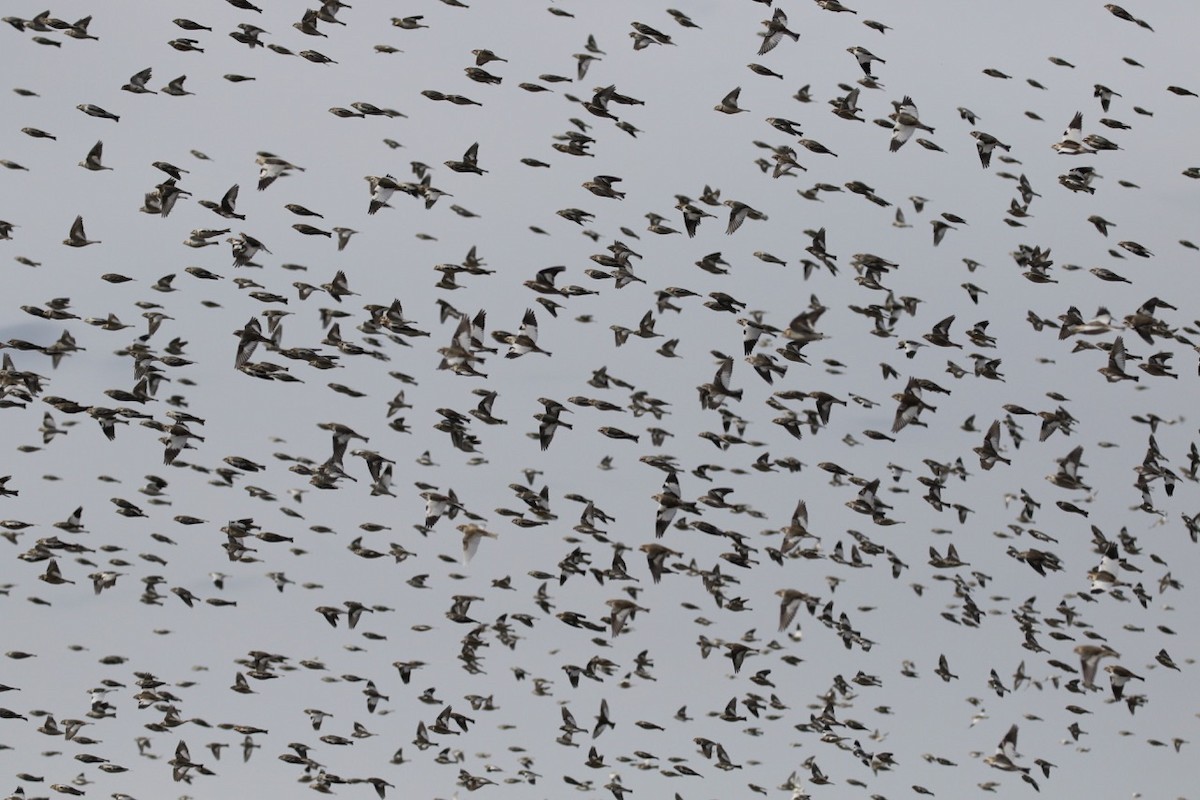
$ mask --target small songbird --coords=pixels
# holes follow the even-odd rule
[[[120,117],[100,107],[93,104],[80,104],[75,107],[86,114],[94,117],[113,120],[119,122]]]
[[[1122,95],[1101,84],[1094,84],[1094,96],[1100,99],[1102,109],[1105,113],[1109,111],[1111,100],[1114,97],[1121,97]]]
[[[79,166],[92,171],[110,170],[113,168],[103,166],[101,163],[103,148],[103,141],[98,141],[91,149],[88,153],[84,161],[79,162]]]
[[[761,220],[766,220],[767,216],[746,204],[735,200],[729,199],[722,202],[731,209],[726,232],[727,235],[732,235],[742,224],[746,219]]]
[[[868,77],[872,77],[871,66],[871,62],[887,63],[886,61],[876,56],[866,49],[860,46],[848,47],[847,52],[851,53],[857,60],[864,73]]]
[[[457,526],[459,531],[463,533],[463,564],[468,563],[478,550],[479,542],[485,538],[498,538],[496,534],[489,531],[476,524],[469,523],[463,525]]]
[[[152,74],[152,68],[146,68],[131,76],[128,83],[123,86],[122,90],[134,93],[157,93],[149,89],[144,85],[148,82]]]
[[[764,38],[757,55],[763,55],[775,48],[785,35],[789,37],[794,41],[798,41],[800,35],[787,28],[787,16],[781,8],[776,8],[771,19],[761,21],[766,28],[766,32],[758,34]]]
[[[1117,18],[1137,24],[1138,26],[1153,32],[1153,28],[1148,23],[1141,19],[1135,17],[1129,12],[1117,4],[1106,4],[1104,8]]]
[[[582,187],[586,189],[596,196],[615,199],[623,199],[626,194],[613,188],[613,184],[622,181],[619,177],[603,175],[597,175],[592,180],[582,183]]]
[[[52,585],[73,584],[76,582],[64,578],[62,575],[58,566],[57,560],[51,558],[43,575],[38,576],[40,580]]]
[[[940,244],[947,230],[956,230],[954,227],[941,220],[932,220],[931,225],[933,229],[933,242],[934,246]]]
[[[1117,336],[1114,340],[1109,350],[1109,356],[1107,365],[1097,370],[1104,375],[1109,382],[1113,383],[1127,380],[1138,381],[1138,377],[1125,372],[1125,365],[1127,356],[1122,336]]]
[[[1076,112],[1060,140],[1052,145],[1053,149],[1060,154],[1071,155],[1077,155],[1095,153],[1094,149],[1088,147],[1083,141],[1082,128],[1083,123],[1082,112]]]
[[[262,242],[245,233],[241,233],[236,237],[231,237],[225,240],[231,244],[235,267],[251,265],[253,257],[260,251],[270,254],[270,250],[265,247]]]
[[[991,156],[994,149],[998,147],[1006,151],[1011,150],[1010,146],[1001,142],[993,136],[982,131],[976,130],[971,132],[971,136],[975,138],[982,167],[986,170],[990,165]]]
[[[538,331],[538,326],[535,313],[532,309],[527,309],[524,315],[519,334],[510,335],[506,338],[510,348],[506,354],[506,358],[516,358],[531,352],[541,353],[548,356],[552,354],[544,350],[537,345]]]
[[[779,629],[781,633],[790,626],[802,604],[813,599],[808,593],[793,589],[779,589],[775,594],[781,598]]]
[[[1104,236],[1108,236],[1108,228],[1117,226],[1115,224],[1098,215],[1093,215],[1088,217],[1088,221]]]
[[[1146,258],[1153,256],[1153,253],[1144,246],[1134,241],[1124,241],[1117,243],[1121,248],[1139,257]]]
[[[1082,684],[1085,688],[1096,688],[1094,681],[1101,660],[1106,657],[1120,657],[1120,654],[1107,645],[1079,645],[1073,651],[1081,658]]]
[[[381,177],[377,176],[364,176],[368,182],[371,194],[371,198],[368,210],[368,215],[373,215],[381,208],[388,206],[388,201],[396,190],[401,188],[400,184],[390,174]]]
[[[86,238],[83,223],[82,216],[77,216],[70,230],[68,238],[63,241],[63,244],[73,247],[83,247],[91,244],[100,243],[99,240],[90,240]]]
[[[399,28],[407,30],[412,30],[430,27],[419,22],[424,18],[421,14],[402,18],[392,18],[391,21],[393,25]]]
[[[168,45],[181,52],[205,52],[203,48],[198,47],[199,40],[187,38],[178,38],[168,42]]]
[[[279,178],[292,170],[305,171],[304,168],[296,166],[285,160],[267,153],[259,153],[257,161],[260,167],[259,178],[257,186],[259,191],[263,191]]]
[[[1121,665],[1113,664],[1105,666],[1105,671],[1109,673],[1111,688],[1115,700],[1122,700],[1124,686],[1131,680],[1135,680],[1144,681],[1144,678],[1134,673]]]
[[[889,148],[891,152],[897,152],[911,136],[915,130],[920,129],[933,133],[934,129],[922,123],[919,119],[919,113],[910,96],[905,96],[899,104],[893,117],[894,122],[893,131]]]
[[[476,66],[482,67],[493,61],[497,61],[507,63],[507,59],[502,58],[498,56],[492,51],[488,49],[475,49],[470,52],[476,57]]]
[[[245,215],[236,213],[235,208],[239,191],[239,185],[235,184],[225,193],[219,202],[207,200],[200,200],[199,204],[204,207],[209,209],[220,216],[227,219],[232,219],[245,220]]]
[[[648,613],[648,609],[640,606],[631,600],[620,598],[607,600],[606,602],[611,607],[610,624],[611,637],[616,637],[633,618],[636,613],[640,611]]]
[[[740,93],[740,87],[736,87],[723,98],[720,103],[715,106],[714,110],[727,114],[735,114],[747,111],[747,109],[740,108],[737,104]]]
[[[1030,768],[1018,766],[1015,762],[1018,732],[1018,726],[1013,724],[1000,742],[995,753],[984,758],[984,762],[997,769],[1009,772],[1020,772],[1028,774]]]
[[[685,229],[690,239],[694,237],[697,231],[701,220],[706,217],[712,218],[715,215],[710,214],[694,205],[688,202],[681,207],[684,219]]]
[[[454,161],[452,160],[444,162],[447,167],[456,172],[465,173],[473,173],[481,175],[488,171],[480,168],[477,163],[478,151],[479,144],[474,142],[465,152],[461,161]]]
[[[186,75],[181,75],[168,83],[161,91],[165,94],[175,96],[182,96],[193,95],[195,94],[183,88],[183,84],[187,77]]]

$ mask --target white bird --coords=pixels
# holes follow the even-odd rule
[[[235,237],[230,237],[225,240],[231,244],[235,267],[250,265],[255,255],[260,251],[270,254],[270,250],[265,247],[262,242],[244,232]]]
[[[1060,140],[1052,145],[1053,149],[1060,154],[1071,155],[1077,155],[1094,153],[1096,151],[1084,144],[1082,132],[1082,112],[1076,112]]]
[[[490,532],[476,524],[470,523],[458,526],[458,530],[463,533],[463,564],[468,563],[476,553],[480,542],[484,538],[498,538],[497,534]]]
[[[983,759],[986,763],[995,768],[1003,771],[1028,773],[1030,768],[1018,766],[1015,762],[1018,731],[1018,726],[1013,724],[1000,742],[995,753]]]
[[[994,149],[998,147],[1006,151],[1011,150],[1010,146],[1001,142],[993,136],[982,131],[975,130],[970,133],[977,140],[977,149],[983,168],[986,169],[990,166],[990,160]]]
[[[516,358],[531,352],[543,353],[548,356],[552,354],[537,346],[538,328],[536,317],[532,309],[527,309],[524,315],[520,332],[507,338],[510,348],[506,354],[506,358]]]
[[[898,151],[911,136],[915,130],[920,129],[933,133],[934,129],[920,122],[917,108],[909,96],[905,96],[898,106],[894,118],[894,125],[889,149],[892,153]]]
[[[1091,582],[1090,593],[1099,594],[1109,591],[1118,585],[1119,551],[1118,544],[1114,541],[1108,543],[1100,563],[1097,567],[1087,574]]]
[[[304,172],[304,168],[296,166],[285,160],[266,153],[260,153],[257,162],[260,166],[259,178],[257,188],[262,191],[272,184],[276,179],[294,169]]]

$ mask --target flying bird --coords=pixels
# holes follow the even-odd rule
[[[1052,145],[1053,149],[1061,155],[1080,155],[1096,152],[1084,143],[1082,131],[1083,121],[1082,112],[1076,112],[1060,140]]]
[[[65,245],[78,248],[87,246],[93,244],[100,243],[99,240],[91,240],[87,239],[84,229],[82,216],[77,216],[71,227],[68,238],[63,241]]]
[[[910,97],[906,96],[898,105],[893,117],[894,122],[892,135],[889,148],[891,152],[897,152],[912,135],[918,129],[933,133],[934,129],[924,124],[919,120],[917,108]]]
[[[731,91],[714,107],[716,111],[727,114],[736,114],[749,110],[738,106],[738,100],[740,95],[741,87],[737,87]]]
[[[761,22],[766,30],[759,34],[763,40],[758,51],[758,55],[763,55],[772,50],[777,46],[785,35],[795,41],[799,41],[799,34],[788,29],[788,19],[782,8],[776,8],[771,19]]]

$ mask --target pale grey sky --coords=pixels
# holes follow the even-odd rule
[[[1126,5],[1153,33],[1090,3],[851,3],[856,15],[805,1],[777,2],[798,38],[756,55],[772,7],[749,1],[675,3],[699,28],[684,28],[660,5],[632,2],[528,4],[354,3],[312,38],[293,28],[306,5],[271,2],[260,14],[211,0],[191,3],[64,4],[50,11],[69,24],[92,13],[88,40],[4,26],[0,70],[13,92],[0,93],[0,157],[26,168],[0,172],[0,219],[16,226],[0,245],[7,283],[1,340],[52,344],[66,329],[82,348],[53,369],[46,355],[7,347],[16,369],[43,375],[42,395],[26,403],[8,386],[0,420],[7,490],[4,629],[1,706],[28,718],[0,719],[0,790],[58,797],[57,783],[105,798],[293,796],[305,769],[276,758],[301,742],[329,776],[385,779],[408,797],[466,796],[460,771],[496,782],[475,791],[495,797],[611,796],[614,780],[638,797],[789,797],[788,775],[812,798],[935,796],[1032,795],[1019,776],[983,762],[1015,722],[1018,757],[1047,797],[1194,797],[1195,693],[1194,545],[1181,518],[1200,511],[1190,469],[1198,253],[1191,144],[1200,100],[1168,89],[1200,90],[1188,34],[1197,17],[1188,3]],[[439,300],[468,315],[487,311],[487,331],[519,332],[526,307],[535,309],[543,355],[484,354],[483,380],[436,369],[457,323],[439,321]],[[685,502],[720,486],[755,516],[705,505],[678,513],[738,536],[672,527],[661,540],[681,566],[654,585],[646,561],[665,475],[638,459],[672,455]],[[299,382],[257,380],[234,369],[238,329],[268,308],[287,310],[281,345],[340,355],[337,369],[319,370],[259,346],[250,361],[283,364]],[[92,417],[55,410],[46,396],[99,407],[135,406],[162,423],[178,394],[203,438],[165,467],[159,433],[133,419],[108,442]],[[753,311],[779,330],[812,304],[825,306],[804,365],[781,359],[779,334],[756,346],[789,369],[768,386],[742,358],[742,317]],[[287,467],[330,457],[329,422],[348,425],[394,465],[392,496],[373,496],[365,461],[348,453],[337,490],[321,490]],[[1173,304],[1154,313],[1173,334],[1147,344],[1133,329],[1063,340],[1027,320],[1108,309],[1118,324],[1154,296]],[[176,336],[190,365],[161,367],[166,380],[145,407],[103,393],[134,388],[133,361],[118,354],[146,332],[145,310],[168,315],[147,345],[161,357]],[[879,279],[895,296],[921,299],[883,338],[859,312],[889,295],[856,282],[855,254],[873,254],[900,265]],[[1074,433],[1038,441],[1039,418],[1018,415],[1022,444],[1002,424],[999,464],[985,472],[975,451],[1007,405],[1074,416]],[[1107,659],[1146,679],[1124,687],[1146,701],[1132,715],[1101,670],[1094,691],[1078,686],[1076,645],[1106,643],[1121,655]],[[462,565],[461,514],[420,535],[427,488],[449,491],[496,537]],[[734,356],[728,410],[745,421],[744,441],[720,450],[700,434],[723,433],[721,414],[697,399],[718,368],[713,351]],[[427,164],[442,196],[432,208],[399,192],[372,216],[367,174],[415,182],[411,162]],[[807,591],[870,644],[852,646],[803,608],[788,632],[777,632],[781,589]],[[496,391],[494,427],[471,419],[479,453],[455,450],[436,409],[473,410],[482,388]],[[474,626],[446,618],[455,596],[476,596],[468,616],[489,627],[505,614],[516,642],[481,632],[481,675],[463,670],[462,643]],[[889,430],[910,376],[950,389],[891,443],[862,433]],[[362,305],[396,300],[425,337],[367,342]],[[629,407],[631,390],[587,384],[598,368],[669,405],[662,419],[574,405],[576,395]],[[773,392],[827,392],[838,399],[828,425],[797,440],[772,420],[816,407],[812,399],[773,399]],[[598,623],[632,584],[641,610],[619,636],[569,627],[553,615],[572,611]],[[1089,592],[1100,559],[1090,526],[1112,539],[1127,531],[1116,595]],[[1075,112],[1120,150],[1067,157],[1051,149]],[[635,250],[635,283],[620,289],[585,272],[615,239]],[[1148,512],[1134,483],[1148,451],[1147,415],[1157,415],[1158,466],[1178,476],[1173,497],[1154,479]],[[222,526],[246,517],[293,542],[257,541],[246,562],[228,560]],[[770,559],[801,498],[820,558]],[[166,219],[137,211],[162,179],[156,160],[182,167],[184,195]],[[554,264],[566,267],[556,282],[599,292],[566,298],[553,318],[524,283]],[[889,527],[853,510],[859,487],[817,467],[825,462],[879,485]],[[610,325],[634,329],[667,286],[698,292],[654,313],[656,337],[615,345]],[[927,127],[890,154],[891,128],[874,125],[908,95]],[[602,572],[612,561],[616,542],[635,582],[559,575],[576,547]],[[119,332],[21,312],[64,296],[79,319],[114,314],[133,327]],[[447,705],[477,722],[421,752],[412,741]],[[503,509],[530,510],[511,486],[547,487],[553,520],[522,528]],[[157,676],[185,724],[158,730],[167,703],[138,709],[138,672]],[[678,194],[709,211],[695,238],[647,231],[647,212],[683,231]],[[253,650],[286,657],[249,695],[230,690]],[[40,583],[48,562],[18,559],[51,535],[90,551],[52,551],[67,585]],[[608,106],[637,138],[578,105],[609,84],[644,104]],[[729,208],[699,203],[706,185],[767,215],[725,235]],[[438,289],[436,265],[461,263],[473,245],[493,275],[458,275],[459,290]],[[572,408],[545,453],[533,437],[544,397]],[[1011,257],[1023,245],[1051,250],[1050,284],[1029,281]],[[772,179],[758,143],[792,146],[806,171]],[[924,500],[932,462],[961,460],[969,476],[945,478],[940,513]],[[325,339],[321,308],[342,310],[341,337],[385,356],[339,354]],[[231,40],[240,23],[265,28],[260,41],[336,60],[323,65]],[[838,271],[802,275],[811,230],[822,228]],[[1098,371],[1119,334],[1138,382],[1108,383]],[[264,243],[260,269],[233,267],[227,237],[244,233]],[[349,601],[385,608],[332,630],[315,608]],[[811,728],[836,680],[879,676],[836,700],[837,725]],[[44,717],[87,720],[88,745],[38,732]],[[174,783],[170,764],[180,741],[213,773]],[[581,495],[612,516],[602,541],[574,530],[584,507]],[[897,349],[952,314],[951,348]],[[256,192],[260,151],[303,167]],[[121,92],[147,66],[156,91],[181,74],[191,96]],[[353,293],[339,303],[320,289],[301,302],[292,283],[325,284],[341,269]],[[1078,491],[1047,482],[1074,447],[1083,446]],[[1064,567],[1043,577],[1005,552],[1051,550]],[[240,220],[223,220],[200,205],[238,184]],[[465,77],[479,47],[508,60],[483,65],[504,82],[488,86]],[[798,192],[855,181],[872,186],[887,208],[844,190],[807,199]],[[346,247],[292,230],[293,223],[358,230]],[[597,657],[616,666],[572,688],[564,668]],[[584,123],[591,157],[571,157],[550,146]],[[359,103],[398,110],[404,117],[339,118],[327,110]],[[1095,168],[1094,194],[1068,191],[1058,177],[1083,165]],[[812,153],[765,118],[786,118],[836,156]],[[89,720],[89,690],[109,680],[113,716]],[[579,185],[597,175],[617,176],[624,200],[594,196]],[[1011,145],[982,170],[972,130]],[[633,21],[668,35],[674,44],[632,49]],[[1022,218],[1006,216],[1018,184],[1022,173],[1037,194]],[[878,88],[863,87],[852,46],[873,52]],[[1000,359],[1004,382],[973,376],[973,353]],[[308,786],[369,798],[371,785],[323,782],[312,769]],[[349,548],[358,536],[369,550],[407,549],[408,560],[358,558]],[[267,466],[213,486],[230,456]],[[190,230],[227,227],[216,247],[184,248]],[[967,566],[935,569],[928,550],[953,545]],[[719,770],[696,739],[718,741],[739,769]],[[1171,353],[1176,379],[1138,370],[1156,353]],[[829,113],[856,86],[862,123]],[[934,248],[930,222],[945,213],[964,219]],[[864,569],[829,559],[857,542],[865,534]],[[61,246],[78,214],[96,246]],[[482,176],[449,170],[476,141]],[[704,307],[711,291],[747,304],[739,315]],[[736,676],[723,644],[738,641],[754,649]],[[562,704],[587,731],[559,744]],[[800,471],[754,469],[762,455],[804,462]],[[985,319],[996,349],[973,347],[966,332]],[[731,576],[719,607],[699,573]],[[244,764],[241,734],[219,724],[262,727]],[[375,735],[341,747],[318,737],[352,735],[356,721]],[[107,172],[76,167],[99,139]],[[138,602],[149,576],[160,576],[161,606]],[[1009,690],[1020,665],[1033,682],[997,697],[989,671]],[[123,574],[98,596],[88,575],[105,569]],[[719,251],[729,274],[704,273],[694,263]],[[617,728],[590,737],[603,699]],[[54,528],[81,505],[86,534]],[[430,101],[427,89],[469,97],[481,106]],[[712,109],[738,85],[742,115]],[[84,753],[128,768],[111,774],[74,758]],[[554,213],[572,207],[596,215],[582,228]],[[45,9],[17,1],[5,13],[29,21]],[[576,76],[590,34],[603,54]],[[896,764],[874,772],[853,743]],[[118,516],[113,497],[139,505],[146,518]],[[729,559],[736,537],[750,547],[750,567]],[[44,412],[67,430],[43,445]],[[404,685],[393,661],[425,662]],[[875,543],[909,566],[897,580]],[[121,121],[84,116],[76,105],[97,104]],[[606,424],[641,437],[637,443],[600,436]],[[214,28],[190,34],[171,22],[178,15]],[[388,698],[368,713],[365,678]],[[389,19],[413,14],[429,28],[402,30]],[[750,693],[787,707],[745,711]],[[139,493],[151,475],[167,480],[160,497]],[[492,696],[496,709],[472,711],[467,695]],[[172,50],[176,38],[195,38],[205,53]],[[388,403],[401,388],[409,407],[388,418]],[[1021,521],[1022,489],[1042,505]],[[1118,92],[1104,113],[1093,85]],[[315,732],[304,709],[333,714]],[[255,290],[286,296],[287,305],[251,298]],[[296,582],[277,593],[269,571]],[[174,293],[150,289],[172,272]],[[1098,266],[1132,282],[1100,281]],[[679,359],[654,353],[671,338]],[[546,582],[550,614],[533,597]],[[937,677],[940,654],[957,679]],[[719,718],[734,696],[738,721]],[[191,610],[170,589],[196,594]],[[964,616],[966,593],[983,616]],[[1089,216],[1115,224],[1103,237]],[[650,427],[672,434],[656,448]],[[604,766],[586,765],[593,743]]]

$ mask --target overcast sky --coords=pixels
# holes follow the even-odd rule
[[[1013,724],[1020,726],[1014,762],[1050,797],[1194,797],[1197,731],[1194,544],[1184,520],[1200,511],[1193,472],[1198,264],[1193,146],[1199,103],[1189,3],[1127,5],[1130,22],[1093,3],[852,2],[854,14],[799,0],[775,4],[797,35],[758,55],[772,7],[749,0],[676,2],[691,28],[647,2],[353,3],[308,36],[295,28],[305,4],[273,2],[261,12],[205,1],[54,6],[49,16],[70,23],[93,14],[85,39],[19,27],[46,9],[14,1],[0,48],[0,159],[0,261],[6,273],[1,338],[10,359],[0,417],[6,559],[0,709],[0,788],[58,797],[57,784],[103,798],[290,796],[308,787],[367,798],[377,777],[410,796],[480,796],[723,797],[796,796],[1034,796],[1021,774],[984,763]],[[239,330],[284,311],[280,348],[311,348],[336,362],[324,371],[261,343],[238,371]],[[487,328],[469,363],[487,378],[438,369],[462,316],[482,311]],[[414,164],[427,165],[436,203],[397,192],[372,216],[370,175],[415,183]],[[473,411],[487,390],[498,425],[469,417],[475,453],[454,447],[439,411]],[[332,489],[295,470],[331,459],[331,422],[354,431]],[[1055,150],[1073,115],[1119,149],[1070,155]],[[418,336],[371,333],[363,306],[396,301]],[[676,464],[682,507],[661,539],[654,535],[666,475],[652,460]],[[180,168],[182,195],[167,216],[138,211],[167,176],[154,161]],[[743,318],[769,327],[753,351],[787,370],[767,383],[743,357]],[[253,550],[231,561],[222,527],[245,518],[287,540],[243,539]],[[163,464],[168,411],[194,414],[192,448]],[[589,274],[617,240],[634,251],[629,286]],[[154,396],[135,397],[133,345],[165,360]],[[526,308],[535,311],[540,349],[513,359],[492,332],[521,333]],[[413,741],[447,706],[475,721],[420,751]],[[792,362],[780,353],[796,315],[815,309],[816,339]],[[798,501],[807,502],[807,554],[775,559]],[[928,380],[918,424],[892,430],[909,379]],[[116,424],[115,441],[69,405],[144,412]],[[1116,587],[1092,591],[1104,550],[1093,530],[1118,544]],[[424,531],[427,493],[453,490],[462,508]],[[544,452],[536,438],[545,397],[569,408]],[[363,447],[394,463],[389,494],[374,494]],[[727,236],[730,205],[703,203],[705,186],[759,213]],[[1056,328],[1074,306],[1084,322],[1109,311],[1115,328],[1094,334]],[[816,599],[780,631],[780,591],[792,589]],[[555,265],[556,283],[596,294],[539,295],[525,284]],[[642,610],[613,638],[608,600],[633,600]],[[244,693],[232,690],[257,651],[278,656]],[[88,721],[73,741],[38,730],[47,716]],[[1088,688],[1076,647],[1112,647]],[[656,585],[641,547],[656,542],[675,551]],[[1008,552],[1051,552],[1062,568],[1042,576]],[[812,231],[824,228],[829,263],[805,276]],[[1037,246],[1052,262],[1040,283],[1013,255]],[[891,153],[896,106],[924,124]],[[460,526],[473,522],[492,532],[466,564]],[[473,249],[489,272],[437,283]],[[1100,374],[1118,337],[1128,354],[1123,382]],[[262,153],[295,166],[257,192]],[[253,266],[235,267],[230,237],[261,241]],[[582,107],[606,86],[637,103],[608,102],[609,119]],[[733,358],[725,396],[702,402],[722,358]],[[810,427],[811,391],[835,397],[827,424]],[[317,607],[376,608],[331,629]],[[678,196],[712,215],[688,238]],[[202,207],[237,184],[236,220]],[[1040,417],[1059,410],[1074,423],[1039,442]],[[55,367],[45,352],[66,330],[79,346]],[[295,224],[354,229],[350,242],[297,232]],[[211,775],[170,766],[181,740]],[[800,167],[774,178],[772,151],[788,145]],[[623,200],[589,193],[581,183],[612,175]],[[978,451],[998,420],[997,464],[985,471]],[[909,303],[882,332],[863,311]],[[479,48],[505,59],[480,66],[501,83],[470,80]],[[597,658],[614,665],[572,685],[568,672]],[[309,745],[310,769],[279,760],[293,742]],[[1149,342],[1125,319],[1140,309],[1158,322]],[[634,50],[633,22],[671,39]],[[582,156],[556,151],[568,132],[590,136]],[[633,393],[664,403],[661,419],[631,409]],[[896,265],[873,277],[854,267],[865,253]],[[654,328],[617,346],[612,325],[636,331],[648,311]],[[1005,144],[981,167],[976,130]],[[610,518],[578,531],[585,498]],[[63,247],[77,215],[94,245]],[[853,88],[861,121],[830,113]],[[1129,680],[1115,702],[1107,665],[1142,677]],[[477,142],[479,175],[450,169]],[[1079,446],[1078,485],[1054,478]],[[360,102],[401,115],[336,116]],[[341,271],[351,295],[331,297],[320,287]],[[146,676],[175,698],[135,698]],[[465,622],[448,619],[455,596],[473,597]],[[584,731],[560,743],[564,705]],[[326,309],[340,310],[341,350],[330,339]],[[206,247],[184,247],[192,231],[221,229]],[[150,95],[120,89],[148,67]],[[545,489],[550,509],[539,516],[522,497]],[[105,171],[78,167],[99,140]],[[131,328],[110,331],[84,322],[112,314]],[[247,762],[236,725],[259,729]],[[719,743],[735,769],[704,753],[703,740]],[[82,505],[84,531],[55,528]],[[714,110],[736,86],[741,114]],[[735,674],[727,643],[752,649]],[[603,700],[616,727],[592,733]],[[875,55],[867,81],[850,47]],[[730,507],[690,503],[716,488]],[[962,566],[930,564],[953,544]],[[565,625],[562,614],[581,614],[597,631]],[[695,265],[719,252],[726,275]],[[97,595],[91,574],[121,573]],[[668,286],[696,292],[661,307]],[[571,208],[594,215],[578,225],[556,212]],[[294,381],[253,377],[276,364]],[[423,91],[468,98],[472,105],[431,100]],[[423,662],[403,683],[394,662]],[[53,560],[67,583],[40,581]],[[186,97],[160,91],[183,74]],[[313,731],[306,708],[333,715]],[[251,48],[239,24],[265,29]],[[368,711],[366,680],[385,698]],[[149,339],[146,313],[167,315]],[[1095,85],[1117,93],[1104,112]],[[476,671],[460,655],[475,638]],[[935,247],[932,221],[951,224]],[[612,574],[617,550],[631,579]],[[176,15],[214,30],[185,31]],[[89,689],[113,689],[93,708]],[[185,724],[161,725],[169,706]],[[847,189],[865,183],[879,203]],[[933,333],[950,316],[948,344]],[[608,425],[638,441],[601,436]],[[87,116],[86,103],[121,119]]]

